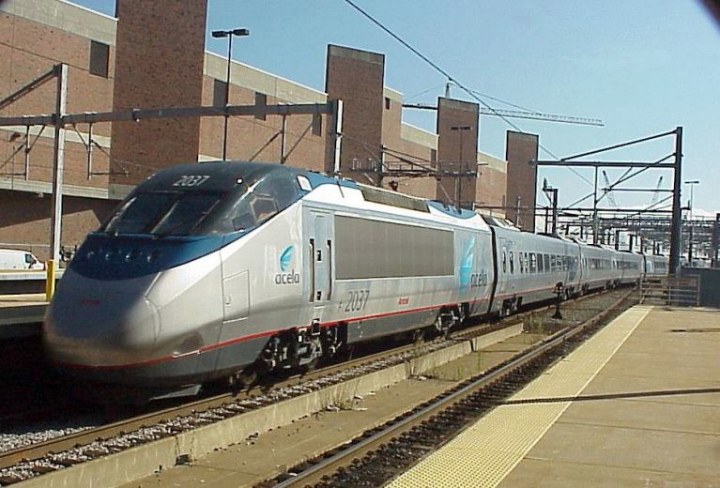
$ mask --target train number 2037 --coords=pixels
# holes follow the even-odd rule
[[[355,312],[363,310],[366,307],[369,296],[370,290],[352,290],[348,292],[347,302],[344,303],[344,312]],[[343,305],[341,303],[341,308]]]
[[[174,182],[172,186],[181,187],[194,187],[199,186],[209,179],[211,177],[208,175],[182,175],[180,179]]]

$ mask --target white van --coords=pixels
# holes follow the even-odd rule
[[[0,249],[0,271],[5,270],[25,270],[36,269],[40,270],[44,269],[44,265],[30,252],[18,250],[14,250]]]

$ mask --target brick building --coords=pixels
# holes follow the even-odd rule
[[[117,0],[116,19],[62,0],[9,0],[0,4],[0,101],[8,97],[61,62],[68,65],[67,113],[108,112],[131,108],[217,106],[220,114],[225,103],[227,58],[205,51],[207,0]],[[231,62],[229,105],[322,104],[338,98],[344,102],[339,173],[363,183],[376,183],[409,194],[471,206],[505,206],[506,162],[477,151],[479,121],[477,104],[439,97],[436,135],[402,122],[402,94],[384,85],[385,55],[331,44],[328,49],[324,93],[235,61]],[[78,124],[66,127],[62,245],[78,245],[138,182],[156,171],[179,162],[217,160],[222,154],[224,120],[222,116]],[[0,246],[30,249],[44,259],[49,253],[53,146],[53,127],[1,126],[0,131]],[[255,115],[229,117],[228,159],[275,162],[322,171],[333,171],[334,126],[326,115]],[[52,80],[0,107],[0,117],[53,113],[57,83]],[[416,174],[420,166],[434,170],[432,174]]]

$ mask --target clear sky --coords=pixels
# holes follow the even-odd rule
[[[604,128],[510,119],[515,129],[498,117],[481,116],[479,150],[503,158],[506,129],[540,134],[541,159],[555,159],[672,130],[681,125],[684,129],[683,180],[700,180],[694,189],[694,208],[720,213],[720,28],[698,0],[441,0],[352,0],[469,89],[482,93],[481,98],[494,108],[516,109],[495,99],[539,112],[602,119]],[[245,27],[251,30],[251,37],[236,39],[232,58],[321,91],[324,87],[326,48],[331,43],[386,54],[386,85],[402,93],[410,103],[434,103],[443,92],[446,78],[356,11],[344,0],[208,0],[208,30]],[[540,169],[540,179],[559,189],[560,205],[568,205],[592,191],[593,169],[569,169]],[[601,160],[654,161],[674,152],[674,139],[669,137],[629,150],[620,150],[605,154]],[[653,170],[623,185],[628,188],[654,188],[663,174],[663,188],[671,188],[672,173]],[[430,131],[435,131],[435,115],[406,109],[403,120]],[[615,200],[619,206],[649,205],[654,194],[615,192]],[[72,0],[76,3],[113,15],[114,0]],[[208,37],[207,50],[226,56],[227,42]],[[454,86],[451,93],[454,98],[476,101]],[[625,170],[607,170],[610,181],[617,180]],[[689,200],[689,185],[683,185],[683,205]]]

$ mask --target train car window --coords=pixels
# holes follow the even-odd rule
[[[300,184],[296,178],[281,174],[269,173],[259,180],[244,182],[244,192],[238,194],[213,217],[213,221],[207,225],[205,231],[209,233],[227,233],[239,231],[249,231],[266,221],[301,198],[302,194]]]
[[[273,175],[269,175],[258,187],[256,191],[260,192],[274,199],[277,204],[277,212],[286,208],[296,201],[301,197],[301,194],[298,180],[284,177],[280,177]]]
[[[269,197],[261,195],[257,195],[253,200],[251,204],[257,225],[260,225],[278,212],[277,206],[275,200]]]
[[[525,273],[524,253],[520,252],[518,253],[519,265],[519,271],[521,274]]]
[[[162,236],[172,235],[179,236],[191,234],[204,221],[221,199],[220,195],[211,193],[203,193],[191,192],[193,193],[182,193],[156,225],[151,229],[150,234]]]
[[[530,253],[530,272],[534,274],[537,270],[537,257],[536,253]]]
[[[228,229],[228,231],[234,231],[250,229],[256,226],[256,220],[251,212],[244,212],[236,216],[231,219],[232,229]]]
[[[514,274],[514,255],[513,251],[510,251],[509,253],[509,257],[510,273],[513,274]]]
[[[503,251],[502,256],[502,269],[503,273],[506,273],[507,271],[507,258],[506,251]]]
[[[137,234],[144,233],[150,225],[157,221],[166,210],[171,203],[173,198],[172,194],[160,194],[140,193],[127,201],[118,209],[104,226],[100,230],[114,235],[121,234]]]
[[[334,220],[335,232],[334,261],[337,280],[355,279],[430,276],[451,276],[455,275],[454,233],[448,230],[379,221],[362,218],[335,215]],[[502,258],[498,250],[498,261]],[[498,263],[498,273],[502,264]]]
[[[538,253],[537,256],[537,269],[539,273],[543,273],[544,271],[544,264],[543,255],[540,253]]]

